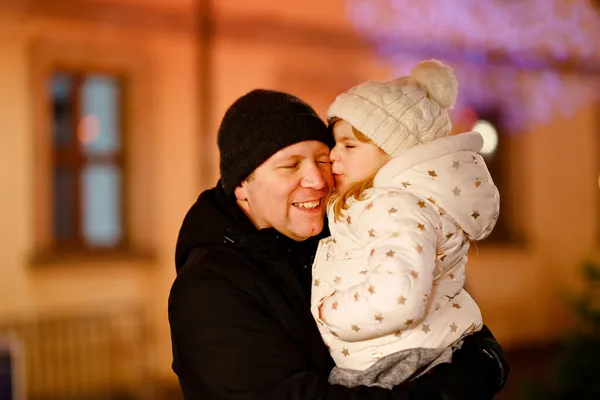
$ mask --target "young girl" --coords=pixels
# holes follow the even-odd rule
[[[371,81],[363,83],[338,96],[329,109],[328,117],[336,142],[330,156],[337,189],[328,206],[330,237],[321,241],[313,268],[312,311],[324,339],[337,365],[330,377],[331,382],[348,386],[365,385],[393,386],[416,376],[441,362],[450,362],[453,348],[461,344],[459,339],[482,328],[482,317],[478,306],[464,289],[465,271],[470,243],[487,237],[495,225],[499,212],[499,195],[483,159],[478,153],[484,144],[481,135],[473,132],[450,136],[451,124],[447,110],[452,107],[457,95],[458,84],[452,70],[439,61],[421,62],[408,76],[391,81]]]

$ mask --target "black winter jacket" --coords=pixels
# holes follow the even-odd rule
[[[437,367],[425,376],[390,390],[374,387],[349,388],[328,384],[328,376],[334,364],[320,335],[309,308],[312,263],[318,240],[326,234],[298,243],[271,229],[257,230],[237,205],[218,186],[201,194],[186,216],[179,234],[176,252],[177,275],[169,296],[169,316],[173,354],[173,369],[177,375],[186,400],[350,400],[491,399],[506,377],[507,369],[500,347],[487,330],[472,336],[455,355],[452,363]]]

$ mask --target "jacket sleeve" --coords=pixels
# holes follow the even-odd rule
[[[439,217],[434,209],[426,201],[407,193],[390,193],[374,197],[367,207],[352,217],[350,228],[354,230],[368,255],[368,261],[363,270],[364,278],[361,283],[335,292],[322,301],[321,310],[322,322],[325,328],[343,340],[350,342],[369,339],[399,331],[417,324],[424,315],[427,297],[431,290],[436,259],[436,250],[437,238],[436,227]]]
[[[273,319],[249,291],[241,289],[209,267],[193,273],[180,272],[172,287],[169,299],[169,315],[174,359],[173,368],[178,376],[186,400],[385,400],[441,399],[439,385],[428,384],[426,377],[395,388],[391,391],[376,387],[360,387],[350,388],[329,384],[307,366],[302,352],[281,327],[277,320]]]

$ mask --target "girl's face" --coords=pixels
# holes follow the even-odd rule
[[[336,143],[335,147],[331,150],[330,155],[335,182],[335,194],[342,194],[351,184],[368,178],[376,173],[376,172],[392,158],[371,141],[359,132],[354,129],[349,123],[343,120],[338,120],[333,127],[333,132]]]

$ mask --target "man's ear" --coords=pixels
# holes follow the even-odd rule
[[[246,181],[243,181],[242,183],[235,188],[234,192],[235,196],[238,201],[247,201],[248,196],[247,192]]]

